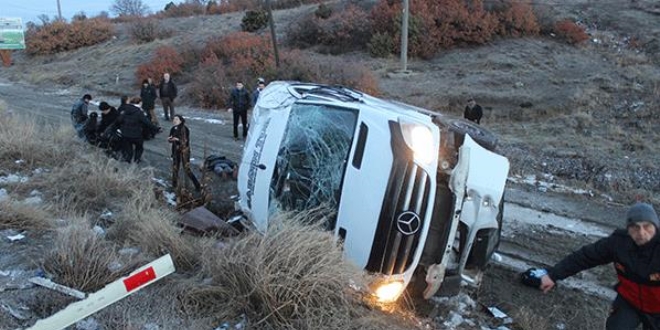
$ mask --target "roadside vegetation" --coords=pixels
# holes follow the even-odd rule
[[[153,190],[151,170],[118,162],[78,141],[68,123],[35,123],[34,118],[11,114],[0,104],[0,114],[4,119],[0,125],[0,173],[5,177],[13,175],[24,179],[3,186],[7,196],[0,204],[0,228],[18,231],[41,243],[31,248],[40,252],[32,254],[31,263],[43,270],[45,276],[56,282],[90,294],[149,261],[168,253],[172,256],[178,272],[146,289],[148,294],[137,294],[118,304],[108,307],[95,316],[105,327],[115,329],[140,329],[149,324],[157,324],[166,329],[211,329],[225,324],[239,324],[250,329],[411,329],[419,327],[411,318],[379,311],[368,306],[361,290],[365,278],[361,271],[343,260],[341,250],[332,235],[313,225],[302,225],[328,215],[322,210],[300,214],[289,214],[277,219],[264,236],[255,232],[232,237],[195,236],[183,231],[177,224],[180,215],[169,207]],[[48,293],[35,297],[27,306],[43,319],[71,303],[72,299],[55,299]],[[39,201],[29,201],[28,197],[39,195]],[[136,306],[141,306],[139,315],[135,314]]]

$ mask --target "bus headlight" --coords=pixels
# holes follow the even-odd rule
[[[396,301],[402,293],[404,288],[404,283],[400,280],[394,280],[396,281],[384,282],[379,284],[374,291],[376,297],[379,302],[384,303],[388,303]]]
[[[416,161],[425,165],[430,165],[431,163],[437,156],[438,151],[435,145],[433,134],[429,128],[419,124],[404,122],[400,122],[400,125],[404,139],[409,148],[412,149]]]

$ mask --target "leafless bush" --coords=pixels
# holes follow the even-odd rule
[[[33,118],[25,118],[18,115],[9,113],[0,106],[0,114],[3,118],[0,122],[0,167],[10,169],[20,166],[27,166],[31,168],[45,167],[49,168],[57,166],[73,158],[79,148],[78,144],[72,142],[74,134],[71,126],[44,124]],[[22,164],[16,165],[15,160],[22,160]]]
[[[156,19],[149,18],[151,19],[142,19],[134,21],[130,26],[130,33],[132,40],[138,43],[146,43],[151,42],[157,39],[165,39],[172,36],[172,31],[168,29],[162,27]]]
[[[157,257],[169,253],[172,257],[178,271],[191,271],[199,264],[199,249],[206,243],[205,239],[182,236],[182,229],[176,226],[176,218],[177,214],[161,207],[157,207],[153,192],[148,189],[135,189],[129,194],[134,197],[123,207],[123,211],[117,218],[115,223],[109,230],[108,234],[111,239],[135,246],[139,246],[147,255]]]
[[[49,273],[53,274],[58,283],[78,289],[85,292],[94,292],[123,275],[129,273],[137,265],[127,260],[121,260],[115,248],[114,244],[100,237],[85,225],[83,220],[63,229],[58,235],[53,250],[46,256],[43,267]]]
[[[11,229],[37,231],[44,231],[52,228],[53,224],[50,220],[51,217],[48,210],[44,207],[24,204],[12,200],[8,201],[0,202],[0,229]]]
[[[320,213],[311,212],[294,215],[284,215],[271,222],[268,232],[264,235],[251,233],[227,243],[220,248],[209,249],[203,253],[203,266],[201,274],[211,280],[208,285],[198,285],[185,292],[182,298],[184,310],[197,312],[200,316],[209,315],[231,318],[246,312],[252,329],[298,329],[343,328],[349,326],[354,303],[348,291],[351,281],[361,282],[361,273],[343,260],[341,250],[330,233],[320,230],[318,226],[301,224],[312,219],[318,219]]]

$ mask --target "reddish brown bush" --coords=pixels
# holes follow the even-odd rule
[[[354,62],[347,62],[343,59],[331,58],[325,58],[322,60],[316,60],[303,54],[299,51],[289,51],[282,54],[280,63],[280,67],[276,74],[277,79],[341,85],[353,88],[375,95],[379,94],[378,80],[369,69],[360,63]]]
[[[503,3],[503,8],[495,13],[499,21],[498,30],[498,35],[504,35],[518,37],[525,35],[533,35],[538,34],[540,30],[540,26],[535,15],[532,7],[530,3],[522,2],[508,2]]]
[[[201,62],[198,67],[194,72],[189,92],[194,103],[204,108],[225,108],[229,94],[229,90],[233,84],[227,77],[224,66],[214,53]]]
[[[157,16],[162,17],[186,17],[202,15],[206,14],[207,5],[206,6],[200,2],[192,1],[190,2],[185,2],[178,4],[174,4],[166,6],[164,10],[158,13]]]
[[[473,0],[469,5],[462,0],[448,0],[439,2],[434,0],[420,0],[411,3],[409,22],[408,45],[409,53],[413,56],[418,56],[424,58],[430,57],[440,49],[450,47],[462,43],[484,43],[492,39],[497,23],[496,17],[485,11],[481,0]],[[374,33],[383,33],[395,36],[394,45],[398,48],[400,44],[401,34],[400,30],[402,17],[402,2],[395,1],[381,0],[374,8],[371,13]],[[400,50],[395,48],[392,52],[397,52]]]
[[[160,77],[163,73],[167,72],[174,76],[181,73],[184,62],[181,56],[174,47],[168,46],[161,46],[155,50],[150,62],[139,65],[135,73],[136,79],[136,83],[140,83],[145,77]]]
[[[315,14],[310,14],[303,18],[292,23],[288,28],[287,39],[287,43],[295,47],[300,47],[304,48],[316,45],[322,45],[320,51],[336,54],[364,48],[371,38],[371,20],[368,12],[357,6],[353,5],[349,5],[343,8],[329,11],[331,14],[326,19]]]
[[[589,38],[585,31],[584,27],[578,25],[574,22],[567,19],[556,23],[554,31],[559,38],[561,38],[570,44],[577,44],[583,42]]]
[[[67,23],[63,21],[57,21],[40,26],[34,25],[29,25],[26,35],[26,52],[30,55],[52,54],[77,49],[83,47],[89,46],[103,42],[111,38],[114,32],[113,26],[108,19],[95,18],[91,19],[78,20],[71,23]]]
[[[214,54],[226,67],[226,72],[230,79],[237,80],[250,81],[259,76],[264,76],[267,71],[274,66],[274,54],[272,50],[272,43],[270,37],[264,36],[260,36],[244,32],[237,32],[225,36],[221,38],[208,41],[206,46],[202,52],[202,59],[207,59]]]

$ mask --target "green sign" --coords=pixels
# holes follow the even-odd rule
[[[0,50],[8,50],[25,49],[25,45],[24,34],[22,25],[21,18],[0,18]]]

